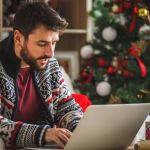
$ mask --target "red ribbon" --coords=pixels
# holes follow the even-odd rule
[[[137,8],[138,3],[142,3],[144,1],[142,0],[132,0],[132,1],[134,4],[133,9],[132,20],[129,28],[129,32],[133,32],[136,25],[137,16],[138,10],[138,6]]]
[[[144,77],[147,75],[147,71],[146,67],[142,61],[139,56],[140,52],[139,48],[135,45],[133,44],[131,45],[133,46],[129,48],[128,53],[129,55],[130,53],[130,55],[135,57],[138,63],[141,70],[141,76]]]
[[[138,10],[138,6],[137,8],[138,3],[142,3],[143,0],[133,0],[129,2],[130,1],[123,0],[119,0],[121,1],[117,1],[121,4],[120,5],[118,13],[122,13],[127,10],[130,9],[132,9],[133,13],[132,14],[132,20],[129,27],[129,32],[133,32],[136,25],[137,16]]]
[[[137,6],[134,6],[133,9],[132,20],[129,28],[129,32],[133,32],[136,25],[137,15],[138,10]]]
[[[147,73],[147,72],[146,68],[144,64],[139,57],[136,57],[137,60],[141,69],[141,73],[142,77],[146,77]]]

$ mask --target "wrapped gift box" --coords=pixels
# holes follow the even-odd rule
[[[150,121],[146,122],[145,123],[145,132],[146,132],[145,136],[146,140],[150,140]]]

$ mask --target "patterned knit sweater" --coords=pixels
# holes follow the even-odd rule
[[[16,83],[16,79],[20,65],[20,61],[15,55],[13,48],[13,39],[11,34],[9,37],[0,43],[0,136],[4,141],[6,146],[22,146],[20,147],[26,146],[43,145],[43,137],[45,132],[48,127],[52,127],[55,123],[60,127],[69,129],[71,132],[75,128],[82,116],[82,111],[79,105],[75,101],[68,90],[63,78],[63,77],[56,59],[52,58],[50,59],[46,69],[41,71],[33,71],[33,78],[36,88],[38,92],[38,95],[45,106],[43,113],[39,117],[39,121],[35,124],[29,124],[22,122],[16,122],[12,121],[14,117],[16,111],[18,100],[18,89]]]

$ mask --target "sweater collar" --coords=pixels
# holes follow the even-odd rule
[[[18,71],[20,67],[20,64],[21,60],[17,57],[14,50],[14,46],[13,33],[10,33],[9,37],[5,39],[2,42],[1,40],[0,47],[0,58],[2,62],[4,68],[8,75],[15,79],[17,75]]]

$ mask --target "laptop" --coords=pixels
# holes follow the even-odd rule
[[[65,150],[111,150],[124,149],[128,147],[130,145],[137,133],[145,119],[150,112],[150,103],[145,103],[147,104],[123,104],[101,105],[93,105],[89,106],[84,114],[84,115],[80,122],[76,128],[72,136],[66,145],[64,149]],[[46,148],[49,149],[49,150],[54,148]]]

